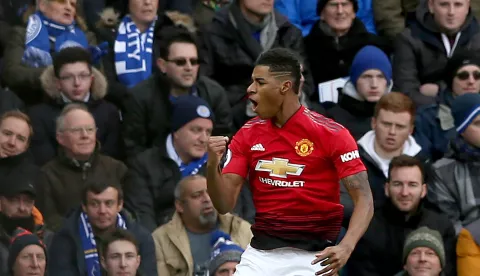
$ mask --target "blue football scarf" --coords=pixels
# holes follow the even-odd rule
[[[29,17],[26,33],[25,49],[22,61],[27,65],[31,67],[45,67],[52,64],[51,51],[57,52],[66,47],[79,47],[88,48],[88,41],[83,31],[76,25],[75,21],[70,25],[62,25],[54,22],[44,16],[41,12],[38,11]],[[54,46],[52,50],[51,40],[52,40]]]
[[[101,276],[101,271],[98,253],[94,234],[91,226],[88,219],[87,215],[82,211],[79,218],[79,233],[81,238],[82,246],[84,253],[87,272],[87,276]],[[126,229],[126,225],[125,221],[119,213],[117,216],[117,228]]]
[[[129,87],[131,87],[146,79],[151,75],[152,67],[153,37],[155,22],[155,20],[144,34],[139,31],[129,15],[126,15],[122,20],[118,29],[118,32],[114,47],[115,57],[115,63],[116,73],[119,81]]]
[[[182,174],[182,177],[187,177],[185,176],[193,175],[197,174],[201,167],[206,163],[208,158],[208,154],[206,152],[203,157],[199,159],[191,161],[189,164],[184,164],[182,163],[179,168]]]

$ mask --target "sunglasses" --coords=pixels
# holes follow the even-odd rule
[[[471,73],[467,71],[462,71],[457,74],[456,75],[457,78],[461,80],[465,80],[469,79],[471,75],[472,75],[475,80],[480,80],[480,71],[471,72]]]
[[[169,62],[173,62],[176,65],[182,67],[180,66],[185,66],[187,63],[188,60],[192,66],[195,66],[199,64],[199,59],[195,58],[187,59],[183,58],[179,58],[179,59],[166,60]]]

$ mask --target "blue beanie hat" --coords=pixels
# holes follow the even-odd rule
[[[382,50],[377,47],[368,45],[362,48],[355,56],[351,66],[350,73],[350,80],[355,87],[357,82],[357,81],[360,76],[367,70],[376,69],[382,72],[387,80],[388,85],[390,85],[392,78],[392,66],[388,57]]]
[[[451,110],[457,132],[460,134],[464,132],[465,130],[480,113],[480,94],[474,93],[469,93],[458,96],[454,99]]]
[[[244,252],[243,248],[231,241],[231,237],[223,231],[217,230],[212,235],[211,242],[212,246],[212,250],[210,262],[209,267],[209,272],[210,276],[213,276],[218,268],[222,265],[227,262],[240,262],[242,253]]]
[[[181,128],[186,124],[197,118],[202,118],[209,119],[214,121],[214,116],[212,111],[207,102],[201,98],[196,96],[190,95],[183,95],[185,96],[180,96],[174,99],[173,104],[172,127],[172,131],[174,132]]]

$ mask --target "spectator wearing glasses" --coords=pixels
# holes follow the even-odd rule
[[[480,51],[480,31],[479,24],[470,8],[471,3],[479,1],[467,0],[425,0],[420,2],[415,15],[408,27],[399,34],[395,42],[395,49],[393,63],[394,90],[407,94],[417,106],[427,105],[435,103],[435,97],[447,86],[442,75],[449,59],[459,50],[467,50]]]
[[[110,47],[109,52],[104,59],[103,62],[105,73],[111,88],[107,100],[111,101],[124,110],[125,103],[128,99],[128,89],[149,78],[152,73],[156,71],[154,52],[155,46],[160,40],[158,34],[164,27],[171,26],[183,26],[191,31],[195,31],[193,19],[186,15],[181,14],[177,12],[158,12],[160,3],[166,1],[152,0],[117,0],[117,4],[112,7],[108,7],[99,12],[100,16],[96,29],[97,35],[101,41],[108,41]],[[97,2],[97,0],[89,2]]]
[[[59,152],[55,158],[42,167],[37,188],[37,206],[44,215],[46,223],[53,230],[57,230],[69,212],[80,205],[82,190],[86,182],[101,179],[111,182],[123,184],[123,180],[127,170],[126,166],[121,162],[100,153],[96,138],[97,126],[92,115],[83,104],[72,103],[66,106],[62,111],[56,121],[56,138],[60,147]]]
[[[96,133],[97,140],[101,146],[100,151],[105,154],[117,158],[121,157],[120,118],[118,109],[111,103],[104,100],[107,90],[107,83],[104,76],[96,69],[92,67],[90,55],[87,51],[79,47],[71,47],[61,51],[54,56],[54,63],[45,70],[41,77],[42,85],[48,99],[45,103],[34,106],[29,110],[29,114],[32,119],[34,134],[31,149],[37,164],[41,166],[55,157],[58,149],[58,143],[56,139],[55,120],[65,106],[73,102],[84,103],[92,114],[98,129]]]
[[[102,49],[92,46],[96,44],[94,34],[89,32],[83,20],[79,15],[80,11],[76,0],[37,0],[31,2],[31,8],[24,15],[28,20],[24,26],[15,26],[10,33],[4,53],[4,65],[2,78],[6,85],[13,91],[29,106],[42,101],[42,89],[40,77],[45,68],[52,64],[52,56],[64,48],[74,46],[88,48],[95,56],[98,62],[104,53]]]
[[[452,104],[452,111],[456,132],[456,136],[450,142],[449,149],[444,158],[439,160],[433,164],[432,176],[427,197],[429,201],[437,206],[441,211],[447,215],[454,225],[458,235],[463,227],[468,227],[473,223],[480,219],[480,181],[479,175],[480,167],[480,95],[476,93],[468,93],[455,98]]]
[[[220,136],[231,132],[231,111],[225,90],[217,83],[207,77],[198,75],[199,65],[199,58],[197,44],[193,35],[187,31],[174,27],[169,27],[162,31],[162,39],[159,43],[159,56],[155,62],[161,73],[157,73],[131,90],[131,99],[127,104],[124,119],[124,140],[128,156],[132,156],[154,146],[162,145],[172,129],[172,119],[173,105],[179,95],[191,95],[204,99],[212,109],[216,122],[213,132]]]
[[[469,93],[480,93],[480,53],[472,51],[458,51],[449,61],[446,68],[445,80],[447,84],[447,88],[439,93],[436,99],[436,104],[431,105],[421,108],[418,113],[415,123],[415,131],[414,136],[417,142],[421,145],[424,156],[429,156],[432,161],[440,159],[447,152],[449,140],[455,137],[456,133],[453,118],[451,112],[452,103],[457,96]]]

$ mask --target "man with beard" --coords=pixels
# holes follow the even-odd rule
[[[384,186],[384,192],[388,200],[376,209],[368,229],[357,245],[347,265],[349,271],[354,272],[355,276],[393,275],[403,269],[402,256],[403,246],[408,234],[419,227],[426,226],[438,232],[445,249],[443,260],[445,275],[456,275],[456,240],[454,227],[446,215],[437,213],[424,207],[424,199],[427,193],[427,186],[425,182],[425,174],[422,162],[415,158],[404,154],[393,158],[388,169],[388,178]]]
[[[51,232],[45,230],[42,214],[34,207],[36,194],[33,181],[37,171],[27,167],[15,171],[15,174],[11,174],[7,177],[2,175],[0,178],[0,183],[4,183],[9,184],[0,186],[0,275],[8,275],[7,270],[8,267],[7,262],[9,254],[9,248],[11,240],[18,226],[35,234],[48,245],[52,235]]]
[[[230,235],[233,241],[244,248],[248,245],[252,236],[249,223],[231,214],[219,215],[214,208],[207,191],[207,185],[205,177],[198,175],[192,175],[184,178],[179,182],[175,190],[175,203],[176,211],[171,221],[155,230],[152,235],[155,242],[157,262],[158,275],[169,275],[173,276],[178,275],[207,275],[211,250],[211,239],[216,230],[220,230]],[[175,259],[175,263],[170,261]]]

